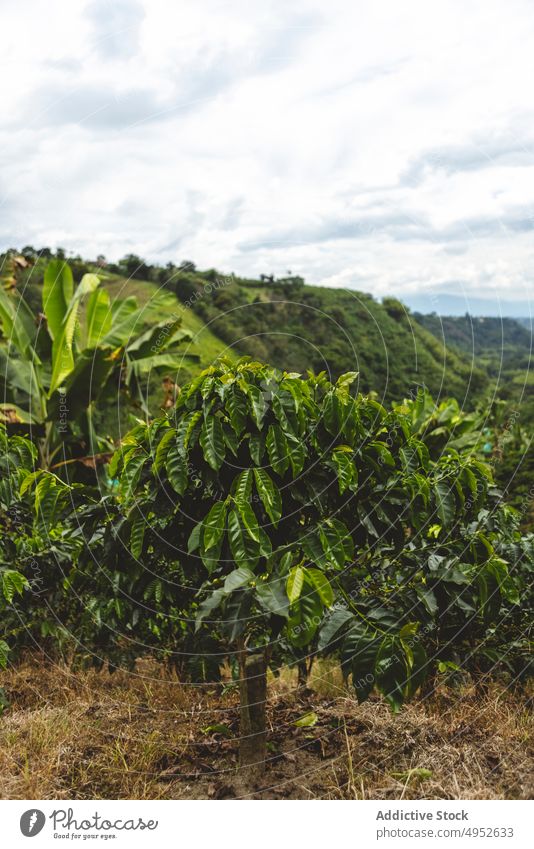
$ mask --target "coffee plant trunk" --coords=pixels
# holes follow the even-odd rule
[[[245,770],[249,777],[260,777],[265,770],[266,746],[266,707],[267,685],[267,667],[265,655],[261,653],[246,655],[243,651],[240,655],[240,734],[239,761],[240,769]]]
[[[302,659],[298,661],[298,690],[306,690],[308,682],[308,669],[306,659]]]

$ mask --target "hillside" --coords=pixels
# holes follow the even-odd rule
[[[488,369],[493,376],[512,370],[529,368],[532,355],[532,335],[530,325],[523,321],[504,317],[478,317],[467,314],[463,316],[440,316],[435,313],[424,315],[417,312],[413,314],[416,321],[447,346],[459,349],[467,354],[476,358],[477,363]]]
[[[67,259],[77,280],[89,270],[98,273],[114,299],[134,295],[145,310],[147,324],[178,314],[193,337],[185,351],[199,355],[198,363],[187,362],[175,377],[181,384],[222,354],[229,356],[247,355],[284,369],[300,372],[325,370],[335,377],[346,371],[359,371],[359,389],[364,392],[375,391],[386,401],[400,399],[420,384],[425,384],[434,396],[453,395],[471,407],[489,383],[485,364],[472,356],[465,357],[453,334],[444,335],[428,317],[416,319],[405,306],[394,298],[386,298],[381,304],[368,294],[340,289],[305,285],[301,277],[248,279],[222,275],[213,269],[199,272],[192,263],[165,266],[149,265],[139,257],[130,254],[118,263],[92,263],[77,257]],[[42,276],[50,251],[46,250],[27,255],[28,266],[17,273],[17,285],[37,313],[40,309]],[[9,265],[10,253],[1,257],[4,274]]]
[[[472,361],[488,375],[489,381],[488,386],[491,396],[505,402],[520,415],[521,425],[529,427],[534,417],[533,339],[531,326],[524,321],[504,317],[446,316],[440,316],[435,313],[424,315],[415,312],[413,316],[419,326],[432,333],[448,351],[455,351]]]
[[[310,369],[316,372],[325,370],[336,377],[347,370],[359,371],[359,388],[365,392],[373,390],[387,400],[400,399],[416,386],[424,383],[436,397],[452,393],[462,400],[469,394],[470,403],[487,385],[487,377],[481,369],[452,350],[446,350],[443,342],[415,320],[399,301],[389,298],[380,303],[368,294],[338,289],[303,285],[297,277],[273,283],[218,277],[213,285],[199,274],[186,274],[168,283],[174,290],[209,327],[210,331],[231,349],[282,368],[303,373]]]
[[[206,366],[223,353],[227,356],[233,356],[232,351],[227,351],[225,343],[204,322],[192,309],[180,301],[172,291],[159,287],[152,282],[135,279],[129,279],[113,274],[102,274],[104,287],[109,291],[112,299],[135,296],[140,306],[144,307],[147,326],[154,321],[176,315],[181,317],[183,328],[189,331],[192,337],[191,342],[184,347],[184,353],[198,354],[199,360],[198,365],[186,361],[178,377],[182,383]]]

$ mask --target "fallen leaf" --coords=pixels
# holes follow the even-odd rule
[[[293,723],[296,727],[312,727],[316,725],[318,721],[318,715],[314,712],[310,712],[305,714]]]

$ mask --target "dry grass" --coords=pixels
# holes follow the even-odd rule
[[[12,705],[0,720],[0,796],[5,799],[70,798],[230,798],[246,794],[236,776],[237,704],[235,692],[221,694],[213,688],[182,685],[155,664],[141,663],[136,673],[75,673],[34,659],[4,674],[2,681]],[[259,798],[358,798],[531,799],[534,789],[532,762],[532,718],[524,695],[510,693],[494,684],[483,697],[472,688],[461,691],[440,690],[430,698],[407,705],[398,717],[392,716],[384,703],[376,699],[359,707],[333,672],[326,667],[311,681],[316,693],[298,694],[289,675],[270,685],[270,763],[262,786],[247,794]],[[314,727],[295,727],[294,721],[312,709],[318,717]]]

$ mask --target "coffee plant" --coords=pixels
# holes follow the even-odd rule
[[[493,517],[501,509],[493,496],[491,471],[478,457],[450,446],[433,459],[405,410],[387,411],[373,399],[350,393],[355,374],[344,375],[333,385],[322,375],[302,378],[251,361],[209,367],[183,391],[173,412],[133,431],[115,456],[110,473],[120,477],[120,517],[113,530],[139,565],[138,577],[147,600],[147,570],[155,583],[151,615],[155,622],[167,604],[185,637],[194,619],[195,632],[212,640],[218,661],[234,657],[240,666],[243,748],[242,763],[263,762],[266,722],[262,707],[267,669],[309,653],[335,654],[362,700],[376,687],[395,710],[418,689],[436,663],[447,664],[449,654],[475,634],[478,640],[497,619],[502,605],[519,603],[518,586],[499,547],[503,532]],[[131,596],[139,598],[128,566],[122,575]],[[194,642],[185,640],[174,648],[178,654]]]

